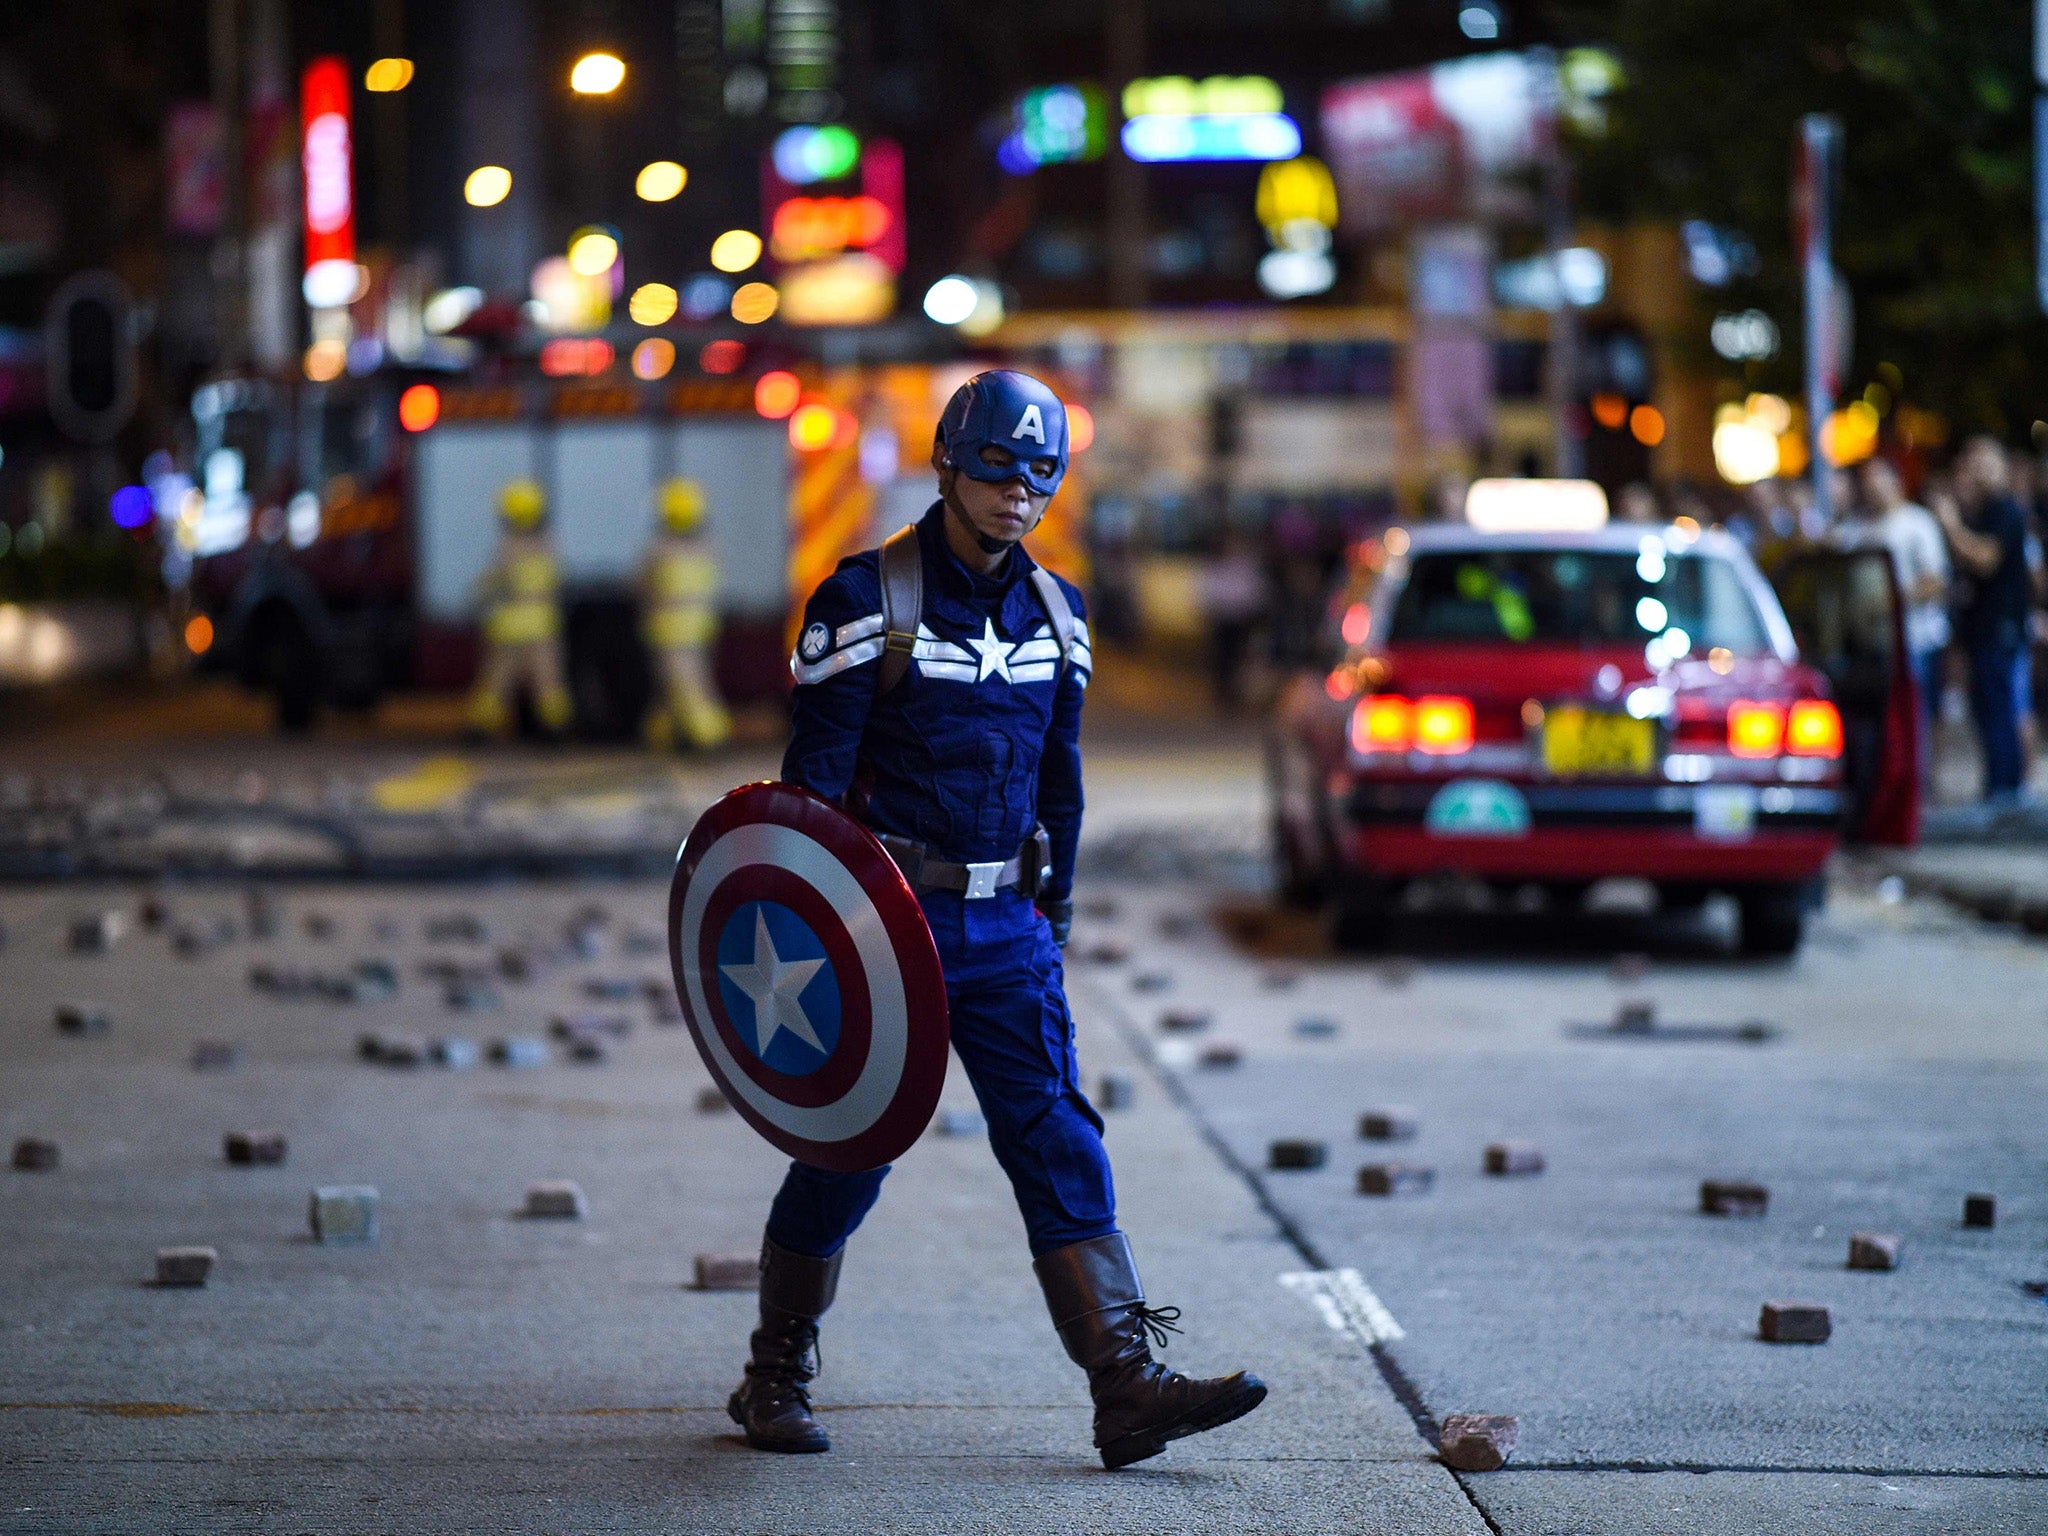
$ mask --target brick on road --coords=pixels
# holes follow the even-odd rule
[[[1419,1116],[1411,1109],[1399,1106],[1385,1106],[1363,1112],[1358,1133],[1362,1139],[1388,1141],[1412,1139],[1419,1132]]]
[[[1767,1213],[1769,1194],[1766,1186],[1751,1181],[1705,1180],[1700,1185],[1699,1199],[1701,1212],[1708,1215],[1742,1217],[1761,1217]]]
[[[723,1091],[715,1086],[699,1089],[695,1102],[698,1113],[719,1113],[729,1110],[731,1106]]]
[[[1358,1192],[1362,1195],[1386,1197],[1426,1193],[1433,1186],[1435,1175],[1434,1169],[1425,1165],[1406,1162],[1367,1163],[1359,1168],[1357,1179]]]
[[[546,1041],[537,1037],[507,1037],[492,1041],[489,1050],[489,1057],[494,1064],[512,1068],[530,1068],[546,1065],[550,1057]]]
[[[1990,1229],[1996,1226],[1996,1198],[1989,1194],[1977,1193],[1966,1195],[1964,1203],[1962,1223],[1967,1228]]]
[[[638,990],[638,981],[629,977],[593,977],[584,979],[582,987],[583,994],[593,1000],[617,1002],[631,999]]]
[[[1161,1014],[1158,1027],[1164,1032],[1182,1034],[1197,1033],[1207,1030],[1213,1023],[1213,1014],[1205,1010],[1189,1009],[1171,1009]]]
[[[218,1257],[217,1250],[209,1246],[175,1246],[159,1249],[155,1256],[155,1282],[160,1287],[199,1287],[205,1284]]]
[[[194,1044],[190,1058],[190,1066],[197,1071],[229,1071],[239,1069],[243,1059],[241,1048],[234,1043],[218,1040],[201,1040]]]
[[[453,1070],[461,1070],[474,1067],[482,1057],[476,1042],[465,1037],[449,1036],[435,1038],[428,1047],[429,1058],[438,1065]]]
[[[1858,1232],[1850,1234],[1846,1266],[1852,1270],[1887,1271],[1897,1268],[1901,1239],[1895,1234],[1872,1232]]]
[[[1540,1147],[1529,1141],[1503,1141],[1487,1145],[1484,1154],[1484,1170],[1488,1175],[1507,1176],[1541,1174],[1545,1168],[1545,1157]]]
[[[375,1242],[378,1227],[379,1193],[373,1186],[329,1186],[316,1188],[311,1195],[309,1205],[309,1222],[314,1239],[325,1244],[361,1244]]]
[[[1513,1415],[1471,1414],[1447,1415],[1440,1424],[1439,1451],[1446,1465],[1458,1471],[1481,1472],[1498,1470],[1505,1465],[1515,1449],[1518,1436],[1518,1419]]]
[[[1831,1322],[1828,1308],[1817,1304],[1785,1301],[1764,1302],[1759,1316],[1759,1335],[1765,1342],[1782,1343],[1824,1343],[1831,1335]]]
[[[24,1136],[16,1140],[12,1148],[11,1164],[14,1169],[24,1171],[51,1171],[58,1167],[60,1160],[60,1149],[56,1143],[43,1138]]]
[[[1340,1032],[1337,1020],[1324,1016],[1303,1016],[1296,1019],[1293,1026],[1293,1031],[1297,1037],[1316,1039],[1332,1038]]]
[[[1172,978],[1168,973],[1154,971],[1137,973],[1131,979],[1131,985],[1134,991],[1141,993],[1157,993],[1168,989],[1172,984]]]
[[[579,1219],[587,1214],[587,1201],[583,1191],[573,1181],[561,1179],[540,1180],[529,1185],[525,1193],[524,1214],[531,1218]]]
[[[1242,1048],[1234,1043],[1218,1042],[1204,1048],[1198,1058],[1198,1066],[1207,1069],[1226,1069],[1238,1067],[1244,1058]]]
[[[1654,1003],[1646,1000],[1629,1000],[1618,1005],[1612,1025],[1613,1030],[1619,1033],[1647,1034],[1654,1032],[1656,1025],[1656,1009]]]
[[[1319,1140],[1290,1138],[1275,1140],[1269,1145],[1268,1166],[1275,1170],[1307,1170],[1321,1168],[1326,1163],[1328,1152],[1327,1144]]]
[[[758,1288],[760,1259],[755,1254],[697,1254],[694,1260],[694,1288],[705,1291],[751,1290]]]
[[[97,1035],[107,1033],[110,1028],[107,1013],[97,1006],[83,1003],[58,1004],[54,1017],[55,1027],[61,1033],[72,1036]]]
[[[272,1130],[228,1132],[224,1138],[224,1154],[226,1162],[239,1166],[280,1165],[286,1161],[288,1146],[283,1132]]]
[[[1104,1111],[1114,1111],[1128,1108],[1135,1101],[1136,1093],[1135,1083],[1128,1075],[1117,1073],[1106,1073],[1100,1078],[1094,1102],[1097,1108]]]
[[[941,1108],[936,1117],[936,1129],[938,1134],[945,1137],[977,1137],[986,1133],[987,1127],[984,1116],[978,1109],[966,1108]]]
[[[75,918],[70,925],[67,934],[67,945],[73,953],[98,954],[105,952],[118,942],[125,928],[125,916],[118,911],[108,911]]]

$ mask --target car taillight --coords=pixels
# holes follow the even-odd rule
[[[1829,701],[1808,699],[1795,702],[1787,714],[1784,737],[1786,750],[1793,755],[1813,757],[1837,758],[1842,755],[1844,743],[1842,722],[1836,706]]]
[[[1734,757],[1749,759],[1771,758],[1779,755],[1784,743],[1786,726],[1786,712],[1781,705],[1736,699],[1729,707],[1727,719],[1728,750]]]
[[[1474,710],[1469,700],[1453,696],[1428,696],[1416,699],[1413,709],[1413,733],[1416,750],[1433,755],[1450,755],[1470,751],[1474,741]]]
[[[1406,698],[1393,695],[1369,695],[1359,700],[1354,710],[1351,732],[1353,747],[1361,753],[1407,752],[1413,743],[1413,708]]]

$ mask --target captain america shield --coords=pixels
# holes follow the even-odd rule
[[[796,786],[771,781],[736,788],[703,814],[680,849],[670,894],[668,936],[674,979],[689,1027],[707,1066],[730,1103],[766,1140],[803,1162],[843,1173],[879,1168],[905,1151],[928,1125],[944,1081],[949,1035],[943,972],[921,908],[895,863],[868,829],[822,798]]]

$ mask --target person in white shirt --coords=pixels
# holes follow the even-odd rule
[[[1839,538],[1847,546],[1880,544],[1890,552],[1905,609],[1903,625],[1910,661],[1921,698],[1927,739],[1938,704],[1944,653],[1951,637],[1947,600],[1951,568],[1940,524],[1928,509],[1907,499],[1897,468],[1883,458],[1871,458],[1861,468],[1863,498],[1856,517],[1839,525]]]

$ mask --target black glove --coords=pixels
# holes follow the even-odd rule
[[[1038,902],[1038,909],[1048,922],[1057,945],[1063,949],[1067,944],[1072,923],[1074,907],[1072,900],[1057,902]]]

